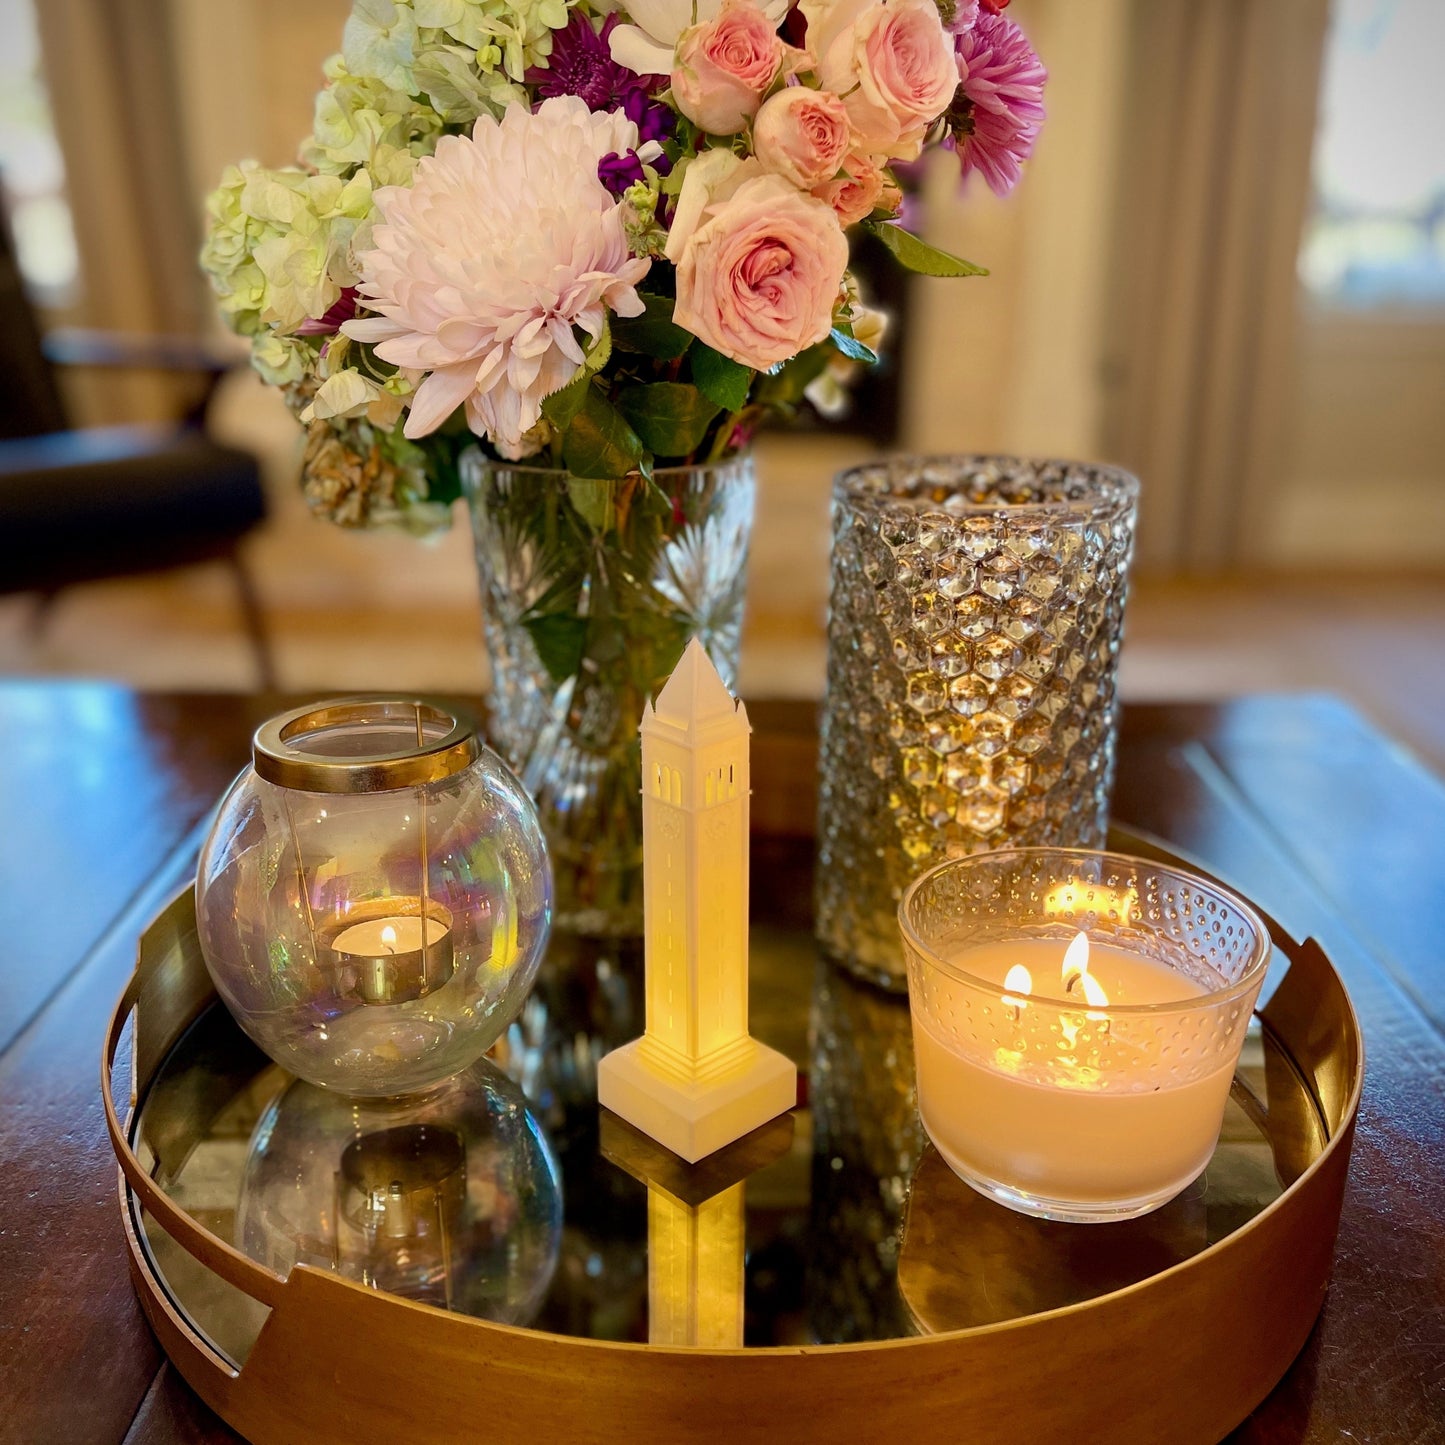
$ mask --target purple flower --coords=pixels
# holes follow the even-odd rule
[[[646,180],[642,159],[636,149],[629,149],[624,153],[612,152],[602,157],[598,164],[598,177],[605,189],[615,196],[621,196],[629,186]],[[666,175],[670,172],[672,163],[665,155],[659,155],[647,163],[660,175]]]
[[[1020,27],[985,4],[972,24],[955,36],[955,52],[961,83],[948,116],[964,177],[977,170],[996,194],[1006,195],[1020,179],[1022,162],[1030,155],[1044,116],[1042,94],[1047,74]]]
[[[623,102],[625,115],[638,126],[639,142],[662,141],[671,138],[675,130],[676,115],[665,103],[651,99],[650,91],[639,85],[628,93]],[[670,168],[670,162],[656,167],[665,175]],[[609,21],[616,18],[609,15]]]
[[[535,87],[538,100],[575,94],[584,100],[591,111],[600,112],[624,108],[635,94],[644,100],[667,83],[666,76],[641,76],[611,59],[609,37],[619,18],[616,13],[608,15],[599,34],[586,16],[574,8],[566,27],[553,33],[553,46],[548,65],[530,68],[525,75],[527,83]]]
[[[629,186],[645,179],[642,164],[636,150],[630,149],[623,154],[613,152],[602,157],[598,163],[598,176],[602,185],[614,196],[621,196]]]
[[[300,336],[330,336],[338,332],[342,324],[355,316],[357,309],[357,290],[353,287],[347,287],[342,290],[340,298],[319,318],[306,320],[296,328],[294,334]]]

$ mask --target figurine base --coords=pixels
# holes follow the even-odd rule
[[[691,1164],[698,1161],[793,1107],[797,1098],[797,1071],[791,1059],[754,1040],[727,1071],[713,1071],[700,1082],[657,1066],[643,1047],[645,1040],[635,1040],[605,1056],[598,1065],[598,1097],[601,1104]]]

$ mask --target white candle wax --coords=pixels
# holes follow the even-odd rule
[[[333,951],[361,957],[378,957],[415,951],[423,948],[423,920],[420,916],[399,915],[354,923],[340,932],[332,942]],[[425,921],[425,943],[429,945],[440,940],[449,931],[440,919],[429,917]]]
[[[926,1005],[913,1011],[919,1109],[928,1134],[956,1172],[1044,1200],[1099,1206],[1172,1197],[1202,1170],[1214,1150],[1233,1073],[1233,1055],[1188,1068],[1187,1043],[1172,1040],[1173,1019],[1110,1017],[1103,1007],[1091,1009],[1078,986],[1066,993],[1061,972],[1063,942],[1031,939],[992,943],[954,955],[951,961],[968,974],[998,986],[998,997],[990,1000],[939,972],[930,979]],[[1159,963],[1113,946],[1093,944],[1088,971],[1113,1004],[1181,1003],[1205,994],[1201,985]],[[1012,998],[1004,981],[1011,966],[1028,967],[1032,993],[1078,1005],[1061,1014],[1055,1005]],[[1186,1066],[1172,1079],[1169,1048]]]

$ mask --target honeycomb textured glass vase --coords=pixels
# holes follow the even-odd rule
[[[903,891],[916,876],[943,859],[1013,845],[1099,846],[1105,836],[1117,730],[1116,679],[1138,488],[1122,471],[1076,463],[981,457],[902,458],[845,472],[835,482],[827,695],[822,726],[816,910],[818,937],[828,954],[873,980],[901,990],[906,982],[895,913]]]
[[[463,458],[462,477],[470,503],[482,591],[484,629],[492,676],[488,707],[488,737],[521,778],[541,815],[556,875],[556,923],[574,933],[610,936],[642,935],[640,751],[638,732],[645,702],[658,691],[696,635],[731,688],[736,678],[755,488],[753,462],[747,455],[711,465],[657,469],[652,479],[584,480],[562,471],[490,461],[473,451]]]

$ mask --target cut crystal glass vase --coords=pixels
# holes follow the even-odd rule
[[[827,694],[821,733],[816,928],[825,951],[848,967],[893,989],[906,986],[895,910],[906,886],[935,862],[1009,845],[1101,846],[1105,836],[1117,730],[1116,678],[1139,484],[1122,470],[1075,463],[991,457],[900,458],[841,473],[835,484]]]
[[[729,687],[735,687],[755,489],[753,461],[746,455],[713,464],[657,469],[650,479],[590,480],[557,470],[490,460],[475,449],[462,457],[461,474],[471,509],[482,593],[484,631],[491,667],[488,734],[538,805],[556,877],[556,924],[575,933],[639,937],[642,931],[640,752],[638,731],[645,701],[656,694],[693,636],[698,636]]]

